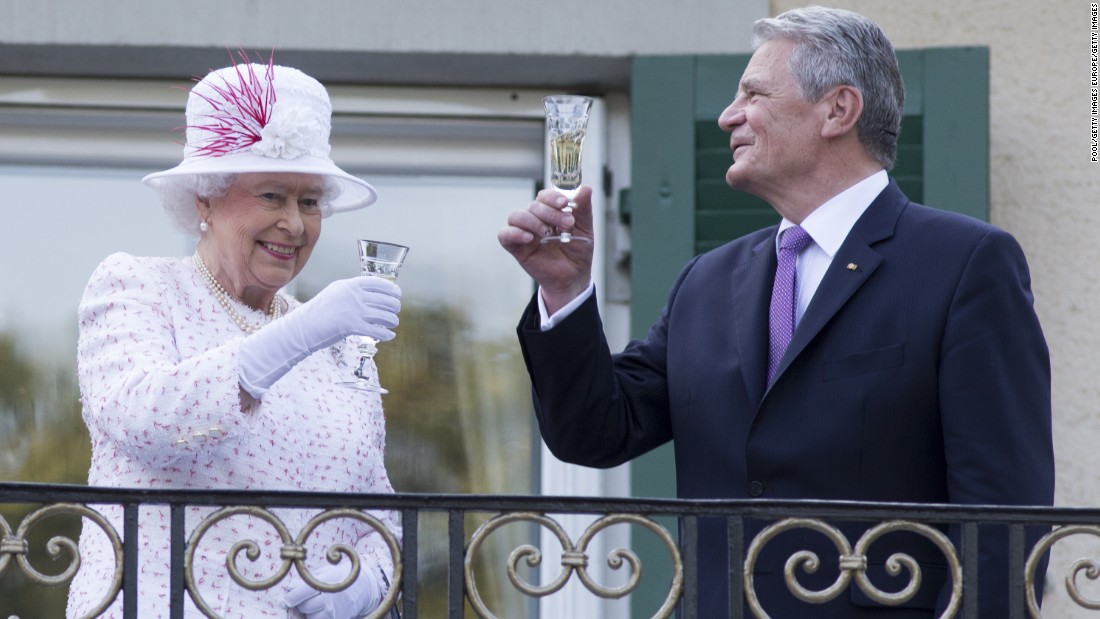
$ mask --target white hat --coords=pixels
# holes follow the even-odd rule
[[[377,194],[372,185],[338,168],[330,158],[331,104],[325,88],[315,79],[296,69],[270,64],[240,64],[211,72],[191,89],[186,107],[186,141],[182,163],[173,168],[144,176],[143,183],[156,189],[172,177],[197,174],[273,173],[288,172],[329,176],[341,189],[339,194],[331,198],[332,213],[367,207],[376,200]]]

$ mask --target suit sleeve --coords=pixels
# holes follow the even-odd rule
[[[1028,269],[1022,250],[1009,234],[993,229],[978,242],[961,277],[950,308],[940,355],[939,384],[950,502],[960,504],[1017,505],[1047,506],[1053,504],[1055,476],[1052,437],[1049,352],[1034,308]],[[979,579],[982,617],[1008,617],[1007,535],[1003,527],[981,527],[980,536]],[[1028,531],[1029,549],[1044,532],[1033,528]],[[1036,576],[1036,582],[1043,582],[1042,569]]]
[[[645,339],[632,342],[621,354],[611,355],[597,309],[596,296],[592,296],[572,314],[551,330],[544,332],[539,329],[539,315],[535,299],[528,307],[517,329],[525,362],[532,381],[535,412],[544,441],[557,458],[576,464],[604,468],[619,465],[672,439],[665,366],[665,344],[667,309]]]

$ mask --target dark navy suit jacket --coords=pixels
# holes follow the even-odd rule
[[[540,332],[537,306],[532,301],[517,329],[533,385],[536,413],[545,443],[561,460],[594,467],[616,466],[671,440],[674,444],[678,495],[684,498],[778,498],[1006,505],[1051,505],[1054,483],[1048,350],[1034,309],[1028,267],[1020,247],[1008,233],[975,219],[912,203],[892,181],[861,216],[840,248],[802,318],[772,386],[766,387],[769,300],[776,265],[775,226],[747,235],[691,260],[674,283],[662,314],[647,335],[613,356],[607,347],[594,297],[549,332]],[[901,534],[873,544],[868,572],[884,591],[898,591],[909,579],[883,580],[882,560],[899,550],[920,560],[924,583],[918,596],[901,608],[881,607],[860,594],[857,585],[826,606],[808,606],[791,597],[782,581],[783,562],[796,550],[815,549],[826,563],[817,574],[801,578],[808,588],[822,589],[835,582],[837,550],[820,534],[801,530],[770,542],[754,576],[758,593],[771,617],[930,617],[946,600],[944,556],[926,541]],[[721,617],[728,613],[725,524],[705,521],[700,529],[700,616]],[[979,569],[983,617],[1007,618],[1007,555],[1004,531],[983,529]],[[867,523],[842,526],[853,545]],[[747,526],[746,545],[762,523]]]

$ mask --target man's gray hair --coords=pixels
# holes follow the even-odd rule
[[[754,49],[773,39],[789,40],[797,44],[789,59],[789,67],[806,101],[817,102],[828,90],[841,85],[854,86],[863,96],[863,110],[857,125],[859,138],[868,154],[890,171],[895,161],[905,93],[893,46],[879,27],[872,21],[854,12],[838,9],[811,6],[787,11],[774,18],[759,19],[753,25]]]

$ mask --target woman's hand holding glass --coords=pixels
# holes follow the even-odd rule
[[[371,275],[395,281],[409,251],[407,246],[394,243],[364,239],[359,239],[357,243],[361,272],[365,275]],[[384,394],[389,392],[380,385],[376,371],[372,373],[371,368],[379,339],[373,338],[368,334],[363,334],[358,343],[360,358],[352,380],[338,382],[337,384],[347,388]]]
[[[333,282],[305,304],[247,337],[240,347],[240,384],[249,394],[258,399],[280,378],[309,354],[332,345],[351,335],[366,336],[381,341],[390,341],[395,335],[392,329],[399,324],[401,289],[393,282],[377,276],[360,276]]]

